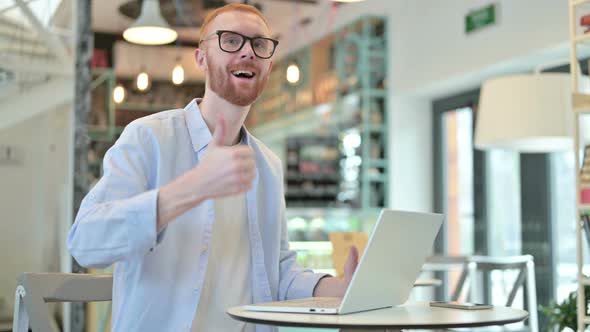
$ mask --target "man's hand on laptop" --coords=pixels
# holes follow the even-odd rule
[[[358,250],[355,246],[352,246],[348,257],[344,267],[344,278],[328,277],[322,278],[317,285],[313,293],[313,297],[343,297],[346,291],[358,264],[359,257]]]

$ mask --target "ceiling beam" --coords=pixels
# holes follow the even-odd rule
[[[99,31],[94,31],[95,39],[95,43],[98,39],[102,39],[110,42],[113,44],[118,41],[122,41],[134,45],[138,45],[136,44],[130,43],[123,38],[122,33],[103,32]],[[199,43],[196,41],[188,39],[183,39],[180,35],[179,38],[174,42],[170,44],[165,45],[161,45],[149,46],[149,48],[168,47],[191,47],[195,49],[199,47]]]
[[[14,94],[7,98],[2,99],[2,111],[0,111],[0,130],[14,126],[37,115],[54,110],[58,107],[64,105],[73,101],[74,86],[71,79],[61,78],[54,78],[31,89],[22,93]]]
[[[18,7],[18,4],[14,3],[14,4],[6,6],[6,7],[0,9],[0,15],[2,15],[7,12],[13,9]],[[37,0],[26,0],[25,3],[28,4]]]
[[[65,63],[71,62],[71,57],[68,53],[68,51],[63,43],[56,35],[52,33],[42,24],[38,18],[33,12],[29,6],[28,3],[23,0],[14,0],[15,2],[21,10],[23,15],[27,18],[33,27],[35,28],[39,35],[40,39],[44,41],[49,49],[54,53],[59,60]]]

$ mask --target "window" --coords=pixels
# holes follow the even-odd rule
[[[444,137],[443,153],[444,167],[444,178],[446,193],[444,211],[446,216],[447,230],[448,237],[446,243],[446,255],[466,255],[473,254],[474,250],[473,242],[474,212],[473,187],[473,111],[468,107],[446,112],[442,116],[442,121]]]

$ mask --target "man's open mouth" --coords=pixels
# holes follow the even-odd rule
[[[250,79],[254,77],[255,77],[256,74],[254,72],[245,70],[236,70],[231,72],[232,74],[233,75],[238,78],[243,78]]]

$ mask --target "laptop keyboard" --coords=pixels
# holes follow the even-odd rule
[[[314,308],[339,308],[341,303],[341,298],[306,298],[304,299],[291,300],[285,301],[268,303],[264,304],[265,306],[276,307],[291,307]]]

